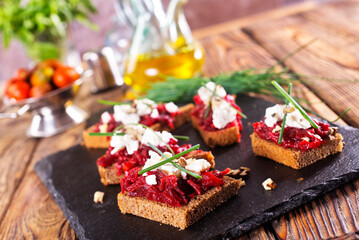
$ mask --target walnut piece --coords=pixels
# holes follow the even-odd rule
[[[238,169],[231,169],[227,174],[227,176],[235,178],[245,177],[249,175],[250,171],[250,169],[246,167],[241,167]]]
[[[94,201],[96,203],[103,203],[104,192],[98,191],[97,190],[94,194],[93,202]]]
[[[265,190],[269,191],[275,189],[277,186],[276,182],[275,184],[274,181],[270,178],[269,178],[263,182],[262,185],[263,186]]]

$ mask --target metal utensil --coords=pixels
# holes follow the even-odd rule
[[[122,86],[124,83],[119,66],[118,66],[113,50],[109,47],[104,47],[98,52],[87,52],[82,56],[86,66],[86,70],[92,71],[92,76],[90,84],[90,88],[91,92],[96,93],[101,91],[106,90],[115,86]]]

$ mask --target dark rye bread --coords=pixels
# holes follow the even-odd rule
[[[101,182],[105,185],[108,186],[106,185],[120,184],[121,179],[125,176],[123,172],[121,175],[118,175],[118,171],[116,167],[116,163],[115,163],[108,167],[103,167],[99,165],[97,165],[100,177]],[[211,164],[211,168],[215,168],[215,163],[213,154],[211,152],[207,152],[199,150],[195,150],[186,155],[186,159],[192,158],[199,159],[205,159]]]
[[[91,131],[92,133],[95,126],[94,125],[90,127],[83,131],[83,135],[84,143],[87,148],[108,148],[110,144],[111,138],[106,136],[90,136],[89,134]],[[179,108],[179,114],[175,116],[174,123],[174,127],[175,129],[181,126],[185,123],[189,121],[190,121],[190,113],[193,108],[193,104],[188,104]],[[150,127],[154,130],[159,131],[171,131],[170,127],[166,125],[162,125],[158,123]]]
[[[265,157],[295,169],[300,169],[305,167],[311,164],[328,156],[342,151],[344,143],[342,135],[338,133],[334,134],[331,140],[329,138],[324,141],[326,142],[316,149],[311,149],[305,152],[295,149],[289,149],[282,147],[275,143],[271,141],[262,139],[258,134],[254,133],[250,136],[251,138],[252,146],[254,154],[256,155]]]
[[[198,130],[204,141],[209,147],[213,148],[217,146],[224,146],[232,144],[238,142],[240,142],[240,131],[238,126],[234,126],[229,128],[222,129],[217,131],[207,131],[202,128],[199,124],[199,120],[196,116],[191,116],[191,119],[193,127],[197,130]]]
[[[237,180],[224,176],[225,184],[219,188],[214,187],[202,195],[197,196],[190,200],[189,205],[178,207],[172,207],[166,204],[153,201],[140,197],[131,197],[126,194],[118,193],[118,206],[123,214],[131,214],[176,227],[182,229],[182,230],[194,223],[218,206],[230,198],[238,193],[238,189],[246,183],[241,179]]]

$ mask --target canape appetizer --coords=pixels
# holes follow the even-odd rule
[[[235,96],[227,94],[223,87],[212,82],[209,82],[199,89],[198,94],[194,96],[195,106],[191,113],[191,120],[194,128],[198,130],[205,142],[210,147],[223,146],[235,143],[240,141],[242,127],[241,118],[245,116],[239,107],[235,102]]]
[[[311,118],[290,95],[285,92],[276,82],[273,83],[287,99],[286,105],[276,105],[267,109],[265,115],[264,120],[253,124],[254,131],[251,137],[253,151],[255,155],[266,157],[275,161],[291,167],[295,169],[300,169],[309,165],[328,156],[342,151],[344,143],[342,135],[338,133],[336,127],[330,127],[329,124],[317,121]]]
[[[174,226],[181,229],[184,229],[198,220],[219,205],[238,193],[238,189],[244,185],[244,181],[235,179],[225,176],[230,170],[218,171],[209,171],[209,169],[215,165],[213,159],[204,158],[196,153],[190,155],[187,153],[200,145],[197,145],[189,149],[173,156],[170,152],[149,151],[150,156],[141,172],[138,168],[133,168],[121,181],[121,187],[122,191],[118,195],[118,204],[120,209],[123,214],[127,213]]]
[[[133,103],[119,103],[107,101],[101,101],[105,104],[110,104],[114,105],[114,113],[112,114],[106,111],[101,116],[100,122],[90,127],[83,132],[83,136],[86,147],[91,148],[108,148],[110,141],[110,137],[106,136],[90,136],[90,133],[110,133],[117,127],[123,124],[134,123],[140,123],[150,127],[155,130],[165,130],[169,131],[179,127],[190,120],[190,113],[193,106],[191,103],[180,108],[172,102],[168,103],[158,104],[149,99],[142,99],[140,100],[134,100]]]
[[[187,144],[180,146],[178,144],[178,140],[170,133],[166,131],[155,131],[150,128],[146,128],[142,125],[128,124],[116,131],[110,142],[110,145],[105,155],[101,157],[97,160],[97,165],[101,180],[104,185],[115,184],[119,184],[125,173],[136,167],[141,169],[145,164],[146,160],[149,158],[150,144],[164,151],[169,147],[171,148],[174,154],[181,152],[191,147],[191,145]],[[213,155],[209,152],[203,152],[198,149],[198,153],[213,159]]]

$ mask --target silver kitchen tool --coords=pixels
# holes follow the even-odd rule
[[[49,137],[64,131],[69,128],[86,120],[88,115],[84,110],[73,104],[72,100],[79,90],[84,80],[84,78],[89,77],[90,72],[84,72],[81,76],[81,78],[77,80],[70,85],[62,88],[56,89],[39,98],[31,98],[17,102],[5,97],[3,99],[4,105],[10,107],[19,107],[20,109],[16,112],[5,114],[3,117],[15,118],[23,114],[27,111],[31,112],[33,116],[31,124],[26,133],[28,137]]]
[[[91,92],[96,93],[101,91],[106,90],[115,86],[122,86],[124,83],[123,78],[121,74],[120,68],[117,63],[116,58],[113,51],[110,47],[104,47],[98,52],[92,52],[94,51],[86,52],[83,56],[83,60],[85,63],[85,69],[92,72],[92,76],[90,80],[90,88]]]

